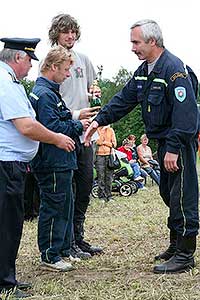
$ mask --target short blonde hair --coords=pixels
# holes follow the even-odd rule
[[[63,47],[59,45],[52,48],[48,53],[41,67],[41,73],[46,72],[44,71],[50,70],[52,65],[60,66],[63,62],[67,61],[71,62],[70,63],[71,66],[73,64],[73,60],[72,55],[68,50]]]
[[[145,138],[149,139],[148,138],[146,134],[143,134],[140,139],[141,143],[144,138]]]

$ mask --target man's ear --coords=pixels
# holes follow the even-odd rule
[[[17,64],[19,62],[21,57],[19,52],[18,51],[15,55],[15,59],[14,59]]]
[[[156,40],[154,38],[150,38],[149,42],[150,42],[152,46],[155,46],[156,44]]]
[[[57,70],[57,66],[53,63],[51,66],[52,71],[56,71]]]

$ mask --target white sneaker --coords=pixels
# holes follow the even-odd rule
[[[41,262],[41,266],[46,269],[51,271],[55,271],[64,272],[74,270],[74,268],[71,263],[69,263],[65,262],[62,258],[60,261],[53,263],[48,263],[44,261]]]
[[[78,257],[73,257],[72,255],[68,255],[70,256],[66,256],[62,258],[66,261],[70,261],[71,263],[80,262],[81,262],[81,259]]]
[[[137,181],[142,182],[144,181],[144,178],[140,176],[139,176],[133,179],[135,180],[133,181]]]

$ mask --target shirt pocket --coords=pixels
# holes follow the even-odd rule
[[[150,124],[153,125],[157,126],[164,125],[165,114],[164,99],[164,95],[162,94],[149,94],[147,104],[147,116]]]

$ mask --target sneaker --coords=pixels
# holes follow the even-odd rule
[[[93,256],[95,255],[98,255],[103,253],[103,249],[101,247],[97,246],[93,246],[87,242],[83,240],[78,241],[76,242],[81,250],[85,252],[91,253],[89,254]]]
[[[91,254],[89,252],[85,251],[82,250],[77,244],[73,244],[71,247],[70,251],[70,255],[74,258],[84,259],[88,259],[91,258]]]
[[[70,261],[71,263],[80,262],[81,260],[81,258],[77,257],[73,257],[73,256],[69,254],[70,255],[67,255],[63,257],[62,258],[67,261]]]
[[[74,267],[70,264],[72,263],[65,262],[62,258],[61,260],[54,263],[48,263],[44,261],[41,262],[41,266],[48,270],[52,271],[56,271],[63,272],[74,270]]]
[[[144,181],[144,178],[140,176],[139,176],[133,179],[135,180],[133,181],[137,181],[142,182]]]

